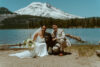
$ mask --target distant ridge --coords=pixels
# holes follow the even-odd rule
[[[0,14],[12,14],[14,13],[8,10],[8,9],[4,7],[0,7]]]

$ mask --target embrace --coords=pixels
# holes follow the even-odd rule
[[[24,51],[19,53],[11,54],[8,56],[16,56],[20,58],[24,58],[35,57],[39,57],[37,56],[41,57],[49,55],[63,55],[64,51],[64,48],[72,46],[71,45],[71,44],[69,40],[65,37],[65,33],[64,33],[63,29],[59,29],[57,25],[55,24],[52,25],[53,30],[51,34],[46,32],[46,26],[44,25],[40,27],[42,28],[40,28],[33,34],[32,39],[34,41],[35,45],[33,49],[29,51],[29,50]]]

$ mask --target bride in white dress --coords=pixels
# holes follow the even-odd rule
[[[25,58],[36,57],[37,56],[42,57],[48,55],[47,48],[45,41],[44,35],[46,30],[46,26],[43,26],[37,30],[33,35],[32,38],[34,42],[35,40],[35,48],[34,46],[33,50],[30,51],[28,50],[18,53],[8,55],[10,56],[16,56],[20,58]]]

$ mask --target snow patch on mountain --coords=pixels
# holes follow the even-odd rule
[[[79,18],[83,18],[78,16],[77,16],[67,13],[64,12],[54,7],[47,3],[35,2],[34,2],[30,4],[24,8],[18,9],[20,10],[15,11],[15,13],[23,15],[31,15],[36,16],[49,17],[56,19],[66,19]]]

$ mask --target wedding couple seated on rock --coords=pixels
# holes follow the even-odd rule
[[[58,29],[58,27],[56,24],[52,25],[53,31],[51,34],[46,32],[46,26],[44,25],[37,30],[33,35],[31,41],[32,39],[31,44],[33,48],[32,50],[28,50],[18,53],[13,54],[9,54],[9,56],[16,56],[20,58],[24,58],[37,57],[37,56],[41,57],[46,56],[50,54],[60,54],[64,52],[64,48],[68,47],[66,46],[70,47],[71,45],[70,41],[67,39],[66,40],[65,34],[63,30],[64,29]]]

